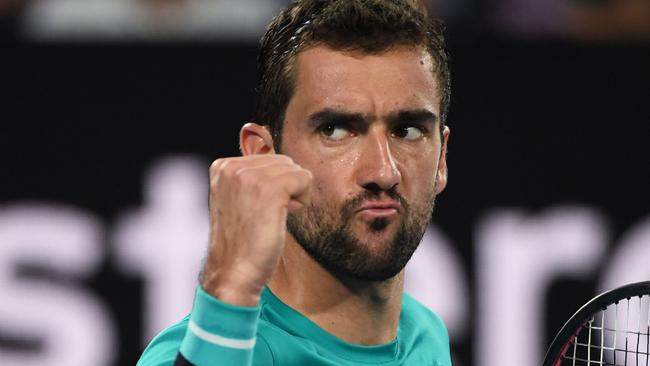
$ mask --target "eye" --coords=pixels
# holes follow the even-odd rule
[[[341,140],[349,135],[350,135],[350,131],[346,127],[339,125],[331,124],[328,124],[321,126],[320,131],[327,139],[336,141]]]
[[[420,128],[413,126],[401,126],[394,131],[393,134],[396,137],[407,140],[415,140],[419,139],[424,136],[424,132]]]

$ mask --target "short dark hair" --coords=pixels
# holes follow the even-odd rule
[[[448,112],[450,97],[450,74],[442,27],[439,21],[428,16],[421,3],[415,0],[297,0],[275,17],[269,25],[265,34],[262,38],[258,60],[258,83],[257,88],[258,98],[254,118],[256,122],[270,126],[276,151],[281,149],[281,137],[286,108],[295,90],[295,78],[292,69],[297,53],[309,47],[316,45],[325,45],[336,50],[349,51],[358,51],[370,54],[378,54],[397,46],[423,47],[431,55],[434,65],[434,71],[440,84],[441,104],[440,126],[444,126]]]

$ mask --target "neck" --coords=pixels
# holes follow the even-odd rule
[[[375,282],[346,278],[332,274],[311,258],[298,243],[289,241],[277,269],[268,284],[273,293],[289,306],[298,311],[323,329],[340,339],[349,343],[363,345],[375,345],[388,343],[396,339],[403,289],[403,272],[388,280]]]

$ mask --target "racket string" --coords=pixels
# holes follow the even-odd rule
[[[614,304],[593,315],[572,338],[559,366],[594,365],[625,366],[629,365],[644,366],[650,366],[650,296],[644,296],[621,300],[620,303]]]

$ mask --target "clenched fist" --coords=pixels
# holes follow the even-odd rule
[[[202,285],[206,292],[227,303],[242,306],[255,306],[258,302],[264,286],[275,270],[284,248],[286,232],[286,221],[288,213],[299,209],[308,203],[310,189],[312,178],[311,172],[294,163],[292,159],[284,155],[269,154],[217,159],[211,166],[209,171],[210,181],[209,203],[210,211],[210,238],[208,256],[203,272]]]

